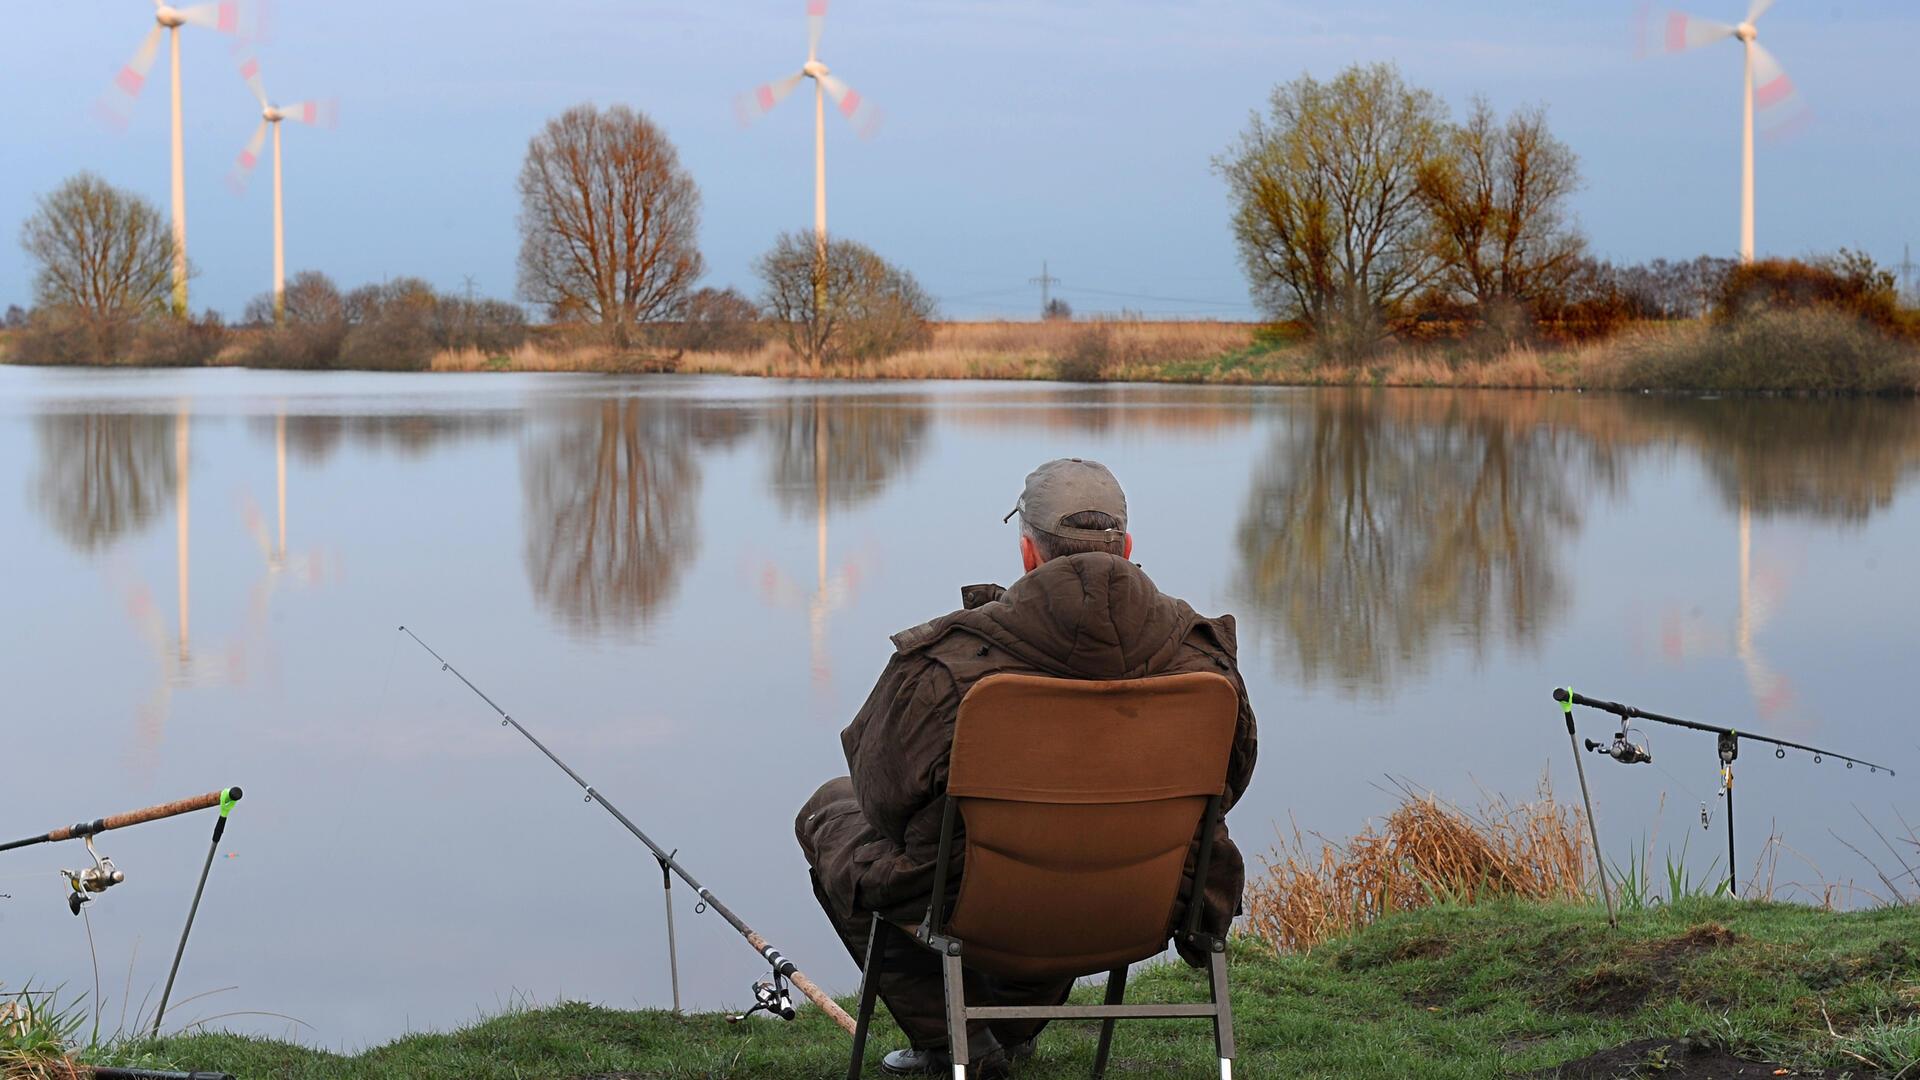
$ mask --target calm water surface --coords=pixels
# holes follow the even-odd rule
[[[300,1039],[344,1047],[462,1021],[521,996],[654,1006],[668,1000],[659,872],[638,845],[394,628],[410,625],[578,768],[815,978],[847,991],[857,976],[810,899],[791,815],[818,782],[844,771],[837,735],[889,655],[888,634],[955,607],[959,584],[1016,577],[1015,527],[1000,522],[1031,465],[1064,454],[1105,460],[1128,487],[1138,558],[1163,589],[1240,619],[1242,663],[1262,724],[1261,765],[1232,828],[1256,852],[1283,827],[1345,835],[1392,804],[1391,776],[1470,802],[1482,789],[1527,797],[1547,771],[1572,796],[1567,744],[1548,690],[1556,684],[1912,766],[1897,779],[1753,751],[1741,763],[1743,862],[1773,826],[1792,847],[1778,881],[1878,882],[1840,837],[1878,852],[1856,808],[1884,825],[1914,814],[1920,747],[1910,714],[1920,580],[1920,408],[1910,403],[1702,401],[1559,395],[954,384],[846,386],[671,378],[0,371],[0,684],[8,691],[0,840],[235,782],[247,788],[215,866],[176,996],[234,987],[181,1008],[181,1021],[242,1009],[298,1016]],[[122,998],[158,993],[212,823],[205,814],[106,835],[128,881],[89,908],[110,1027]],[[1590,760],[1610,853],[1686,848],[1700,866],[1723,849],[1710,738],[1656,729],[1653,767]],[[0,854],[0,980],[92,986],[87,939],[53,871],[84,856],[73,844]],[[678,892],[683,980],[689,1007],[738,1006],[761,971],[733,933]],[[280,1035],[287,1021],[245,1014],[219,1022]]]

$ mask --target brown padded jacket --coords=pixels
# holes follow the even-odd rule
[[[930,901],[954,722],[962,699],[974,682],[1001,672],[1109,680],[1215,670],[1231,679],[1240,695],[1239,716],[1227,777],[1226,806],[1238,801],[1250,779],[1257,751],[1256,723],[1236,661],[1237,644],[1233,617],[1203,618],[1178,599],[1162,594],[1137,566],[1117,556],[1090,552],[1051,560],[1017,581],[997,600],[950,614],[892,636],[895,651],[864,706],[841,735],[855,799],[811,802],[796,823],[799,839],[828,898],[844,912],[879,911],[890,917],[917,920]],[[1245,863],[1221,824],[1205,889],[1202,929],[1223,935],[1240,906]],[[1182,898],[1191,894],[1192,854]]]

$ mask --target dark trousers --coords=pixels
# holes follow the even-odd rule
[[[910,930],[889,937],[877,992],[915,1049],[945,1050],[948,1044],[940,956],[908,939]],[[1044,982],[1027,982],[998,979],[967,969],[965,975],[968,1005],[1055,1005],[1065,1002],[1074,982],[1070,979]],[[817,876],[812,876],[814,895],[857,964],[865,963],[872,913],[839,914],[820,886]],[[978,1045],[982,1034],[989,1031],[1001,1046],[1009,1046],[1035,1038],[1047,1023],[1043,1020],[969,1022],[969,1044]]]

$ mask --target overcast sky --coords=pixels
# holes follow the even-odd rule
[[[1209,166],[1277,82],[1384,59],[1458,109],[1476,92],[1503,108],[1538,101],[1582,160],[1586,183],[1574,207],[1598,254],[1622,260],[1733,252],[1737,242],[1740,53],[1732,43],[1681,56],[1635,60],[1633,3],[1495,0],[1281,3],[1108,0],[833,0],[821,57],[887,114],[872,140],[828,117],[829,226],[908,266],[956,318],[1034,314],[1043,259],[1076,309],[1245,318],[1251,313],[1229,233],[1224,188]],[[732,117],[734,96],[805,61],[804,0],[462,0],[277,0],[271,38],[258,52],[274,98],[337,97],[340,127],[285,131],[288,269],[320,268],[348,286],[406,273],[457,290],[469,274],[486,294],[512,295],[516,249],[514,177],[529,137],[547,117],[577,102],[628,103],[664,127],[702,188],[707,282],[756,290],[751,263],[779,231],[811,225],[811,104],[799,93],[746,131]],[[1812,105],[1816,122],[1792,139],[1759,145],[1758,246],[1765,255],[1860,247],[1891,263],[1920,231],[1920,126],[1915,123],[1920,6],[1910,0],[1780,0],[1760,29]],[[147,0],[9,1],[0,52],[0,306],[28,300],[31,269],[14,239],[35,198],[83,168],[168,202],[165,53],[123,134],[93,120],[94,103],[152,23]],[[190,254],[198,270],[192,304],[234,315],[271,283],[271,207],[267,165],[242,199],[221,183],[259,118],[223,37],[190,27],[183,37]],[[1697,14],[1737,22],[1744,0],[1711,0]]]

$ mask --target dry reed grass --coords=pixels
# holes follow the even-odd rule
[[[1266,876],[1249,887],[1247,907],[1251,932],[1279,951],[1303,952],[1364,927],[1385,915],[1447,903],[1473,903],[1498,896],[1535,900],[1579,900],[1587,898],[1586,818],[1578,809],[1557,804],[1544,778],[1535,801],[1515,804],[1500,796],[1488,796],[1477,810],[1467,811],[1397,781],[1402,803],[1384,820],[1340,845],[1314,833],[1311,840],[1296,828],[1268,854]]]

